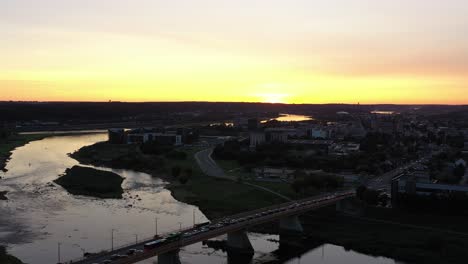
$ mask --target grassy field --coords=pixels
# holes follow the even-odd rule
[[[175,198],[180,201],[199,206],[202,211],[210,218],[216,218],[241,212],[247,210],[254,209],[282,202],[283,200],[274,195],[237,182],[209,177],[202,172],[195,159],[194,154],[203,149],[190,147],[181,147],[176,150],[187,153],[187,158],[182,160],[169,159],[163,156],[157,156],[157,158],[163,160],[164,167],[157,169],[148,162],[143,166],[132,164],[120,163],[121,168],[130,169],[147,172],[157,177],[162,177],[171,182],[167,187]],[[155,159],[156,157],[142,154],[137,145],[116,145],[105,143],[96,143],[98,144],[82,148],[71,156],[83,163],[104,166],[114,167],[112,161],[121,159],[122,156],[135,155],[141,159],[150,160]],[[192,168],[192,175],[185,184],[181,184],[177,178],[171,176],[171,167]]]
[[[294,200],[295,199],[300,199],[305,197],[305,196],[294,191],[294,190],[289,183],[279,182],[272,182],[252,181],[245,181],[265,188],[266,188],[283,195]],[[318,190],[317,192],[307,192],[307,197],[314,196],[314,195],[318,194]]]
[[[245,211],[264,207],[283,202],[283,200],[275,195],[265,192],[259,191],[258,189],[233,181],[210,177],[198,174],[191,179],[187,184],[183,185],[175,182],[168,187],[172,192],[173,196],[180,201],[199,206],[202,211],[211,219],[227,216]]]
[[[13,135],[6,139],[0,139],[0,170],[4,169],[5,166],[10,156],[12,151],[16,148],[24,145],[30,142],[31,141],[39,140],[51,135],[45,134],[38,134],[36,135]]]
[[[101,198],[122,198],[123,190],[121,186],[123,178],[117,174],[111,172],[96,170],[96,169],[78,166],[75,166],[66,170],[64,175],[54,181],[63,187],[72,194],[77,195],[83,195]]]
[[[5,248],[1,246],[0,247],[0,263],[3,264],[22,264],[22,262],[18,259],[12,256],[8,255]]]
[[[315,211],[301,217],[303,224],[308,235],[324,242],[343,246],[348,249],[371,255],[384,256],[411,263],[445,263],[452,264],[465,263],[468,258],[468,237],[456,234],[421,228],[414,228],[409,225],[423,225],[427,227],[446,229],[459,232],[468,231],[467,218],[445,216],[417,215],[386,209],[366,209],[364,219],[337,215],[334,207]],[[181,148],[177,150],[187,152],[187,160],[165,160],[166,167],[180,166],[192,168],[193,174],[187,183],[182,184],[174,178],[168,177],[171,183],[167,187],[175,198],[180,201],[198,206],[208,218],[213,219],[284,202],[281,198],[277,196],[239,182],[209,177],[202,173],[193,156],[200,149],[187,149]],[[288,184],[265,182],[251,182],[293,198],[300,198]],[[124,153],[129,150],[109,150],[101,153],[94,152],[95,157],[104,156],[109,157],[119,152]],[[219,162],[225,170],[231,170],[237,168],[238,164],[231,162]],[[272,222],[269,226],[259,227],[257,231],[275,232],[277,226]],[[402,224],[387,223],[391,220]]]

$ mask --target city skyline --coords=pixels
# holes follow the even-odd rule
[[[337,1],[224,1],[204,0],[195,2],[187,1],[88,1],[21,0],[0,2],[0,32],[4,40],[0,44],[0,100],[47,101],[224,101],[286,103],[439,104],[468,104],[466,95],[468,79],[468,36],[460,33],[468,31],[467,2],[457,0],[442,1],[373,1],[367,0]]]

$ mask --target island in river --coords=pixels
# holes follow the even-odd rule
[[[101,198],[115,198],[119,199],[122,198],[123,190],[121,186],[123,179],[121,176],[112,172],[103,171],[91,168],[79,166],[74,166],[66,170],[64,175],[54,181],[56,183],[64,187],[70,194],[90,196]]]
[[[465,217],[441,216],[433,215],[429,216],[383,208],[378,209],[366,208],[362,217],[353,217],[337,214],[334,206],[312,212],[301,217],[305,232],[308,236],[320,241],[337,245],[363,253],[380,255],[414,263],[434,264],[439,263],[465,263],[468,253],[465,249],[468,245],[468,240],[464,235],[468,230],[463,223],[467,221]],[[82,163],[112,167],[116,164],[118,168],[126,167],[146,172],[157,177],[162,176],[171,183],[167,186],[177,200],[196,205],[211,219],[233,214],[283,202],[278,197],[238,182],[205,176],[201,171],[192,155],[201,149],[181,148],[177,151],[184,151],[187,155],[187,159],[177,160],[172,160],[163,154],[153,154],[149,155],[142,152],[137,145],[115,145],[104,142],[85,147],[71,156]],[[187,183],[180,183],[177,178],[170,175],[171,167],[176,166],[190,166],[193,170],[193,174]],[[255,227],[255,231],[277,233],[277,226],[272,223],[265,226]],[[136,158],[150,162],[121,162],[132,160]]]

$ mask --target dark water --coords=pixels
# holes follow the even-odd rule
[[[124,170],[111,170],[125,177],[123,185],[125,191],[124,200],[104,200],[70,195],[61,187],[50,183],[67,169],[79,163],[66,155],[75,151],[83,146],[106,140],[106,134],[90,134],[53,137],[31,143],[14,151],[11,161],[7,165],[8,173],[0,173],[3,179],[0,183],[2,190],[8,190],[9,201],[0,201],[0,243],[7,244],[11,253],[27,263],[57,263],[57,245],[60,241],[62,261],[81,257],[83,252],[94,252],[111,247],[111,230],[115,228],[114,239],[115,246],[134,242],[136,238],[140,239],[152,236],[155,232],[155,217],[158,218],[158,232],[165,232],[178,229],[180,221],[186,227],[193,225],[193,212],[198,223],[207,220],[203,213],[196,207],[176,201],[164,187],[166,183],[147,174]],[[272,235],[248,234],[256,251],[251,263],[313,263],[321,264],[331,263],[335,264],[342,263],[352,264],[356,263],[397,263],[392,260],[373,257],[346,251],[341,247],[329,245],[310,250],[299,258],[294,258],[294,254],[278,262],[279,255],[275,253],[278,249],[278,236]],[[228,263],[228,256],[224,251],[212,249],[199,243],[182,249],[180,255],[182,263],[204,264],[209,263]],[[141,263],[154,263],[153,259]]]

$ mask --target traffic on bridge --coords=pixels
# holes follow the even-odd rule
[[[209,222],[198,224],[191,228],[162,235],[157,235],[138,243],[121,247],[117,249],[88,256],[82,259],[66,262],[64,263],[87,264],[102,264],[107,263],[124,264],[135,263],[156,256],[173,252],[177,252],[180,248],[226,234],[229,234],[248,229],[250,227],[265,223],[303,214],[311,210],[331,205],[342,200],[355,196],[355,191],[345,191],[343,192],[326,194],[306,199],[281,204],[259,209],[219,219]]]

